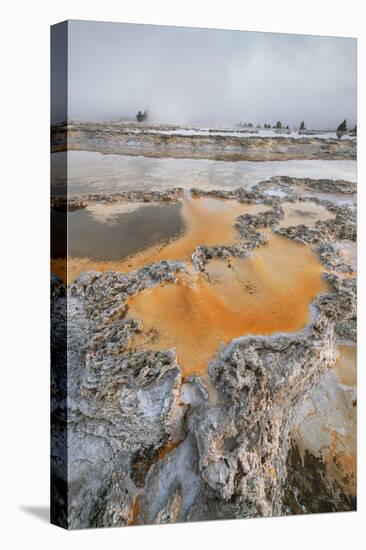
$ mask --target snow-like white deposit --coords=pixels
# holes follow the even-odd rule
[[[254,162],[248,161],[231,162],[201,159],[148,158],[140,156],[106,155],[97,152],[79,151],[68,151],[68,190],[69,194],[78,193],[113,192],[133,190],[163,189],[177,187],[188,189],[195,187],[208,190],[235,188],[241,186],[248,189],[259,182],[274,176],[306,177],[310,178],[343,179],[356,182],[356,160],[302,160]],[[53,163],[65,161],[62,153],[53,153]]]
[[[139,128],[129,130],[130,133],[141,134],[175,135],[192,136],[200,136],[204,137],[213,136],[242,137],[262,137],[266,138],[287,137],[298,139],[309,137],[314,137],[324,139],[337,139],[337,135],[336,132],[327,131],[325,132],[317,132],[306,134],[299,133],[298,131],[277,131],[273,129],[238,130],[232,129],[224,129],[226,130],[203,128],[178,128],[170,129]],[[355,137],[350,135],[345,135],[340,139],[355,139]]]

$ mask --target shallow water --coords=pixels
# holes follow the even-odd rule
[[[243,204],[233,200],[223,200],[205,197],[198,198],[186,197],[183,201],[182,213],[186,226],[186,231],[177,239],[173,240],[165,245],[152,247],[126,260],[125,265],[121,266],[122,271],[140,268],[147,264],[164,260],[177,260],[190,261],[192,254],[199,245],[204,244],[209,246],[234,244],[237,239],[238,235],[235,225],[236,218],[240,215],[247,213],[256,214],[269,208],[263,205],[255,205]]]
[[[356,385],[357,379],[357,349],[355,345],[338,345],[337,354],[337,360],[335,364],[335,368],[340,381],[343,384],[350,386]]]
[[[335,243],[335,248],[336,250],[344,260],[347,263],[353,268],[354,272],[357,272],[357,244],[353,241],[343,240]]]
[[[154,205],[134,204],[134,210],[125,212],[129,202],[96,208],[94,205],[90,208],[69,213],[68,273],[68,281],[72,281],[80,273],[91,270],[102,271],[110,270],[119,271],[130,271],[161,260],[180,260],[189,261],[196,247],[202,244],[211,245],[233,244],[238,236],[235,226],[235,221],[238,216],[245,213],[256,213],[269,208],[262,205],[249,205],[240,203],[234,200],[223,200],[205,197],[195,198],[188,196],[181,201],[163,205]],[[60,275],[65,271],[65,259],[54,253],[53,270]],[[54,221],[66,214],[53,212]]]
[[[72,257],[87,258],[97,261],[103,261],[120,260],[147,248],[155,244],[176,238],[182,233],[185,227],[185,223],[181,214],[182,204],[178,202],[164,205],[152,204],[145,205],[141,203],[131,210],[132,205],[120,204],[110,206],[100,205],[86,209],[68,212],[68,255]],[[55,232],[66,214],[52,211],[52,221]],[[58,258],[60,254],[56,246],[53,257]]]
[[[283,203],[282,206],[285,212],[285,216],[278,226],[283,227],[288,227],[302,224],[308,226],[312,226],[318,221],[325,221],[336,217],[334,215],[322,206],[312,202],[302,202],[287,203]]]
[[[128,315],[142,320],[144,328],[143,333],[134,339],[132,346],[143,349],[176,349],[178,360],[185,376],[205,373],[209,363],[223,346],[229,343],[233,338],[249,334],[269,334],[277,332],[294,331],[304,328],[310,317],[309,305],[315,296],[327,288],[321,277],[323,269],[315,255],[309,247],[272,235],[270,243],[257,249],[252,257],[246,260],[234,259],[228,264],[224,260],[214,259],[207,265],[207,273],[180,275],[177,283],[148,289],[130,299]]]
[[[120,155],[104,155],[98,152],[76,151],[69,151],[67,155],[68,163],[68,194],[105,192],[106,193],[130,190],[164,189],[174,187],[212,189],[228,189],[243,186],[248,189],[257,183],[273,176],[284,175],[294,177],[341,179],[356,181],[356,161],[348,160],[302,160],[257,162],[245,161],[232,162],[198,159],[183,159],[132,157]],[[65,153],[52,153],[52,158],[55,188],[62,187],[62,177],[56,178],[58,163],[62,168]]]

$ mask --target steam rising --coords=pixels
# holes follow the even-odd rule
[[[308,128],[334,128],[346,117],[350,127],[356,123],[356,39],[341,38],[169,27],[127,24],[71,21],[69,25],[69,119],[98,120],[134,119],[137,111],[149,108],[149,121],[204,125],[231,125],[242,121],[263,124],[267,122],[273,124],[278,120],[292,126],[304,119]]]

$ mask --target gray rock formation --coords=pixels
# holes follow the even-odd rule
[[[183,195],[183,188],[175,188],[173,189],[167,189],[163,191],[129,191],[116,193],[79,195],[65,196],[58,195],[51,198],[51,206],[54,210],[63,211],[69,210],[70,211],[82,209],[90,205],[97,203],[110,204],[118,202],[140,202],[147,203],[151,202],[162,203],[173,202],[179,200]]]
[[[357,143],[353,140],[324,139],[310,136],[297,139],[286,136],[267,137],[247,136],[243,132],[241,136],[223,135],[194,135],[140,132],[136,133],[134,128],[118,123],[110,123],[107,130],[103,123],[74,122],[68,125],[66,133],[65,127],[55,127],[52,132],[52,153],[66,150],[76,150],[97,151],[106,154],[121,154],[133,156],[185,158],[200,158],[220,160],[251,160],[255,161],[272,160],[313,159],[355,159],[357,154]]]
[[[238,243],[231,247],[198,247],[192,257],[193,264],[202,271],[213,256],[246,256],[268,239],[260,230],[268,227],[285,237],[312,244],[323,262],[332,272],[324,275],[330,291],[313,301],[311,322],[298,333],[245,337],[235,340],[213,360],[208,368],[208,382],[194,377],[184,382],[174,350],[136,351],[131,345],[131,337],[142,330],[141,321],[126,317],[128,297],[153,285],[174,284],[178,272],[186,269],[182,263],[164,261],[130,273],[94,272],[84,273],[67,288],[54,276],[51,286],[52,328],[52,491],[55,502],[52,516],[68,528],[107,526],[266,516],[313,511],[354,509],[355,503],[310,454],[302,464],[292,438],[292,430],[303,400],[335,361],[335,344],[343,339],[356,340],[356,283],[350,266],[339,256],[335,245],[338,239],[356,239],[355,215],[351,209],[325,201],[321,203],[335,214],[335,218],[311,227],[301,226],[278,229],[278,223],[284,216],[281,198],[268,196],[266,190],[274,181],[257,185],[249,194],[241,190],[216,192],[216,196],[266,204],[270,208],[260,214],[240,216],[237,221]],[[298,190],[287,181],[281,182],[289,187],[287,199],[300,200]],[[307,183],[313,190],[326,189],[327,183]],[[212,396],[207,384],[212,384]]]

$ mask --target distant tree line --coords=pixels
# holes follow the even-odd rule
[[[275,125],[274,123],[272,127],[271,124],[267,123],[264,124],[264,128],[267,129],[272,129],[270,128],[277,129],[284,129],[288,130],[290,129],[289,125],[281,122],[282,121],[277,121]]]
[[[353,135],[357,135],[357,124],[351,131],[347,126],[347,122],[345,118],[338,126],[336,131],[339,138],[345,133],[349,132]],[[264,123],[263,128],[266,129],[271,129],[282,130],[280,129],[290,130],[290,126],[279,120],[275,124],[271,125],[270,123]],[[240,122],[238,126],[248,128],[252,128],[255,126],[249,122]],[[301,121],[299,127],[299,131],[306,131],[305,121]],[[256,127],[258,129],[262,128],[261,124],[257,124]]]
[[[285,124],[280,121],[277,121],[276,123],[272,125],[269,123],[264,123],[263,128],[266,129],[283,129],[290,130],[290,126]],[[242,127],[252,128],[255,126],[251,123],[242,123],[242,122],[238,125]],[[263,127],[259,124],[257,124],[255,128],[260,129]]]

